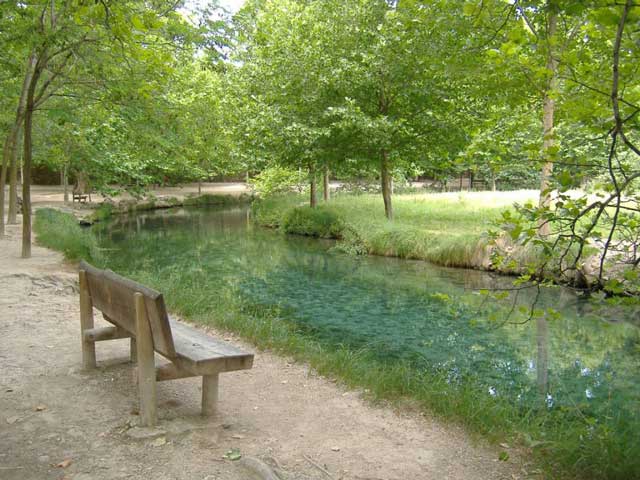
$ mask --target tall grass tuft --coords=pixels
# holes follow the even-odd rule
[[[49,208],[36,210],[34,229],[39,244],[62,252],[67,260],[75,261],[83,259],[96,263],[101,262],[102,256],[96,237],[89,230],[80,226],[76,217],[72,214]]]

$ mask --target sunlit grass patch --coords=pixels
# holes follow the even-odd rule
[[[479,268],[488,263],[487,232],[499,221],[502,211],[513,206],[513,202],[523,202],[536,198],[537,193],[532,191],[511,192],[468,192],[395,195],[394,200],[394,220],[389,222],[385,217],[383,202],[379,195],[338,195],[328,203],[322,204],[314,211],[305,205],[306,197],[292,195],[269,198],[257,202],[254,207],[254,218],[258,224],[271,227],[282,227],[288,233],[340,239],[339,250],[403,258],[427,260],[440,265],[462,267]],[[333,218],[331,229],[327,227],[326,218]]]

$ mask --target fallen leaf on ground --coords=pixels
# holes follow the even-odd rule
[[[46,410],[47,408],[46,406],[41,404],[42,405],[38,405],[33,409],[38,412]]]
[[[335,446],[330,449],[335,452],[336,452],[340,451],[340,447]]]
[[[152,442],[151,445],[155,447],[159,447],[164,445],[168,442],[167,441],[165,437],[159,437]]]
[[[65,459],[61,462],[56,465],[56,467],[61,468],[65,468],[69,467],[72,463],[72,459],[66,458],[68,459]]]
[[[235,448],[231,449],[231,450],[227,451],[223,457],[229,460],[235,461],[240,459],[242,456],[239,449]]]

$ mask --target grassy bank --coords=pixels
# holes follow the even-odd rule
[[[490,396],[474,374],[452,380],[444,370],[419,368],[409,360],[384,361],[371,346],[355,348],[343,340],[332,343],[322,339],[312,328],[292,321],[285,310],[251,299],[203,268],[202,264],[177,256],[170,263],[142,262],[137,267],[127,263],[117,264],[100,253],[87,230],[76,230],[72,216],[63,221],[62,214],[42,210],[37,212],[36,232],[40,243],[62,250],[70,259],[86,255],[96,264],[113,268],[121,273],[156,288],[164,293],[171,310],[196,323],[207,324],[238,333],[258,347],[285,354],[306,362],[321,374],[339,378],[347,387],[368,389],[372,401],[384,400],[404,404],[408,402],[422,410],[464,426],[470,431],[479,433],[498,443],[517,445],[544,467],[550,478],[590,478],[623,479],[633,478],[640,467],[635,424],[616,417],[616,410],[612,408],[617,398],[611,399],[609,420],[601,424],[586,413],[588,407],[581,405],[559,409],[548,409],[543,401],[526,407],[501,396]],[[158,247],[154,238],[138,237],[135,243],[140,250],[140,257]],[[334,222],[329,215],[322,220],[329,233]],[[502,460],[507,459],[511,447],[503,447]],[[171,251],[186,251],[182,244],[176,243]],[[80,243],[75,240],[79,233],[87,234]],[[394,279],[388,278],[389,286],[397,285]],[[447,300],[433,298],[434,302]]]
[[[102,261],[102,255],[97,240],[90,230],[79,225],[78,220],[73,214],[50,208],[36,210],[34,225],[34,231],[37,236],[37,242],[41,245],[62,252],[66,259],[74,261],[85,259],[98,263]]]
[[[502,211],[512,205],[514,201],[522,202],[534,197],[536,193],[523,191],[503,193],[476,192],[466,193],[395,195],[394,200],[395,217],[391,223],[385,219],[382,200],[379,195],[339,196],[313,210],[306,206],[304,198],[297,196],[287,196],[265,199],[254,204],[254,218],[259,225],[282,229],[286,233],[339,239],[338,248],[350,252],[413,259],[426,260],[439,265],[472,268],[486,268],[489,264],[486,233],[499,218]]]

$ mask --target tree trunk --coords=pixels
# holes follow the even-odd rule
[[[20,130],[19,128],[16,137],[11,156],[9,175],[9,197],[8,224],[17,224],[17,205],[18,193],[17,185],[18,155],[19,147],[18,143]],[[17,123],[20,125],[21,121]]]
[[[34,68],[33,74],[28,86],[26,105],[24,119],[24,139],[23,178],[22,189],[23,197],[22,201],[23,219],[22,223],[23,227],[22,238],[22,258],[31,258],[31,200],[30,196],[31,176],[32,152],[32,128],[34,108],[34,99],[36,86],[40,76],[41,69],[37,64]]]
[[[497,188],[496,183],[496,176],[494,172],[491,172],[491,190],[492,192],[496,192]]]
[[[393,220],[392,195],[391,174],[390,176],[388,153],[384,148],[381,153],[381,186],[385,209],[386,219]]]
[[[325,166],[323,174],[323,198],[326,203],[330,200],[330,193],[329,176],[330,174],[328,166]]]
[[[5,193],[8,162],[10,140],[11,139],[7,138],[3,150],[3,159],[0,174],[0,237],[5,237],[5,219],[4,215]]]
[[[4,145],[3,151],[2,170],[0,174],[0,183],[2,187],[0,194],[0,210],[2,213],[2,217],[0,221],[0,236],[4,236],[5,232],[4,207],[6,202],[6,197],[5,192],[6,188],[8,168],[10,163],[13,165],[16,162],[18,137],[20,130],[19,122],[22,121],[22,112],[19,107],[16,117],[16,123],[12,126]],[[10,184],[9,193],[9,207],[8,224],[16,223],[16,192],[11,191],[12,187]],[[12,206],[13,208],[13,217],[12,214]],[[15,185],[12,186],[15,190]]]
[[[548,45],[547,62],[546,67],[549,75],[549,79],[546,87],[543,105],[543,164],[541,175],[539,207],[544,209],[549,208],[551,200],[551,178],[553,171],[556,141],[555,137],[554,124],[555,103],[554,96],[557,90],[558,76],[558,62],[554,55],[553,43],[556,35],[558,17],[555,10],[549,11],[547,39]],[[550,232],[550,224],[544,220],[539,224],[538,231],[539,236],[547,236]]]
[[[68,165],[65,164],[63,167],[62,174],[62,180],[64,192],[64,202],[68,204],[69,198],[68,185]]]
[[[314,167],[310,167],[309,171],[310,171],[310,208],[316,208],[317,204],[317,183],[315,171]]]
[[[5,204],[5,187],[9,162],[11,162],[10,184],[9,223],[16,223],[16,212],[17,198],[16,183],[15,179],[16,175],[17,140],[19,135],[21,122],[23,121],[28,89],[32,81],[36,60],[35,54],[31,53],[28,59],[26,69],[15,119],[4,145],[0,181],[2,188],[0,192],[0,236],[4,236],[5,230],[4,212]]]
[[[202,183],[199,179],[198,184],[198,194],[201,195],[202,191]]]

